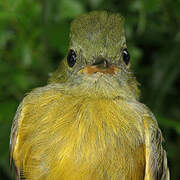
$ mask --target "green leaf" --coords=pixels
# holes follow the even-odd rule
[[[65,55],[66,54],[69,42],[69,31],[70,25],[66,21],[62,21],[61,23],[55,25],[55,28],[54,26],[50,26],[47,30],[48,38],[50,47],[51,45],[52,47],[53,48],[59,50],[61,54]]]
[[[63,19],[69,18],[73,18],[83,13],[84,11],[85,13],[85,7],[84,9],[83,4],[78,1],[74,0],[61,0],[60,3],[60,17]]]
[[[90,6],[94,9],[100,6],[100,4],[104,1],[102,0],[89,0],[89,2]]]
[[[157,116],[157,119],[160,124],[160,125],[164,126],[168,128],[174,128],[172,129],[176,130],[177,133],[180,134],[180,122],[178,121],[172,120],[174,119],[167,118],[163,116],[159,116],[161,115]]]

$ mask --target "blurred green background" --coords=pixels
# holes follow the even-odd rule
[[[36,87],[45,85],[49,76],[57,67],[60,61],[67,51],[68,43],[68,37],[70,22],[77,16],[85,12],[93,10],[107,10],[115,12],[120,12],[126,19],[126,32],[127,42],[131,58],[132,67],[138,80],[141,84],[142,95],[141,100],[150,107],[156,116],[163,133],[165,141],[164,146],[167,151],[168,159],[172,180],[180,180],[180,94],[178,94],[180,90],[180,0],[151,0],[147,1],[143,0],[53,0],[1,0],[0,3],[0,179],[4,180],[9,179],[13,179],[9,170],[9,137],[12,120],[19,103],[28,91]]]

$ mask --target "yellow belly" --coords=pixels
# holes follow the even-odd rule
[[[22,120],[21,125],[18,131],[18,142],[15,148],[14,155],[14,160],[17,167],[21,169],[26,179],[51,180],[108,180],[130,179],[137,180],[143,179],[145,171],[145,158],[143,126],[140,113],[127,102],[121,99],[117,99],[78,97],[63,94],[62,92],[49,90],[39,94],[31,94],[26,97],[23,103],[21,115]]]

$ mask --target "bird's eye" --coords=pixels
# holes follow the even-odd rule
[[[126,47],[125,50],[124,48],[122,52],[123,58],[123,59],[126,65],[128,65],[130,60],[130,56],[128,51]]]
[[[74,50],[70,49],[69,54],[68,52],[67,60],[69,67],[73,67],[75,65],[76,61],[76,54]]]

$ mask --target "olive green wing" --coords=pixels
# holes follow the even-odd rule
[[[21,103],[18,108],[16,112],[15,117],[14,117],[11,129],[10,140],[10,167],[12,167],[12,164],[14,159],[13,159],[14,157],[13,156],[16,146],[18,143],[18,129],[20,126],[22,120],[21,116],[22,108],[22,103]],[[22,175],[23,176],[22,174],[21,176],[20,169],[18,169],[18,168],[14,163],[16,171],[17,179],[22,179]]]
[[[144,118],[145,136],[145,140],[146,146],[145,144],[146,159],[146,163],[145,180],[168,180],[170,179],[169,174],[169,170],[167,164],[167,160],[166,153],[162,146],[162,136],[161,131],[158,126],[156,120],[152,114],[153,113],[149,113],[145,115],[144,114]]]

